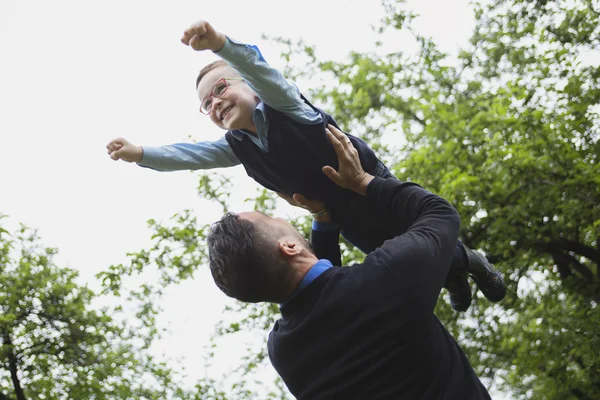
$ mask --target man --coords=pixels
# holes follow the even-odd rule
[[[256,212],[228,214],[214,225],[208,239],[211,272],[218,287],[229,296],[248,302],[275,302],[281,304],[282,318],[277,321],[270,335],[268,346],[271,361],[293,395],[300,399],[490,399],[489,395],[475,374],[461,349],[432,312],[447,274],[457,241],[460,221],[458,214],[446,201],[415,184],[374,177],[363,170],[356,150],[343,133],[330,125],[327,134],[338,156],[339,172],[327,165],[322,171],[338,185],[366,197],[368,203],[398,221],[404,234],[389,240],[366,257],[364,263],[344,268],[334,267],[328,258],[339,264],[340,259],[336,233],[321,232],[313,236],[314,254],[310,246],[288,222]]]

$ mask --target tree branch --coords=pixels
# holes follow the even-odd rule
[[[17,400],[26,400],[18,375],[18,371],[17,358],[14,352],[14,347],[11,338],[8,333],[5,332],[3,335],[3,343],[6,348],[6,352],[7,358],[9,362],[9,370],[11,375],[11,379],[14,387]]]
[[[571,251],[589,259],[597,263],[600,263],[600,250],[594,248],[572,240],[561,239],[549,243],[549,246],[556,246],[566,250]]]
[[[568,266],[568,262],[554,254],[552,254],[552,258],[554,262],[557,266],[560,278],[563,280],[567,279],[568,277],[572,276],[572,274],[571,270]]]
[[[568,274],[565,269],[570,266],[582,276],[590,283],[594,281],[594,275],[592,271],[587,267],[579,262],[576,258],[569,254],[564,253],[559,249],[555,248],[548,244],[544,244],[542,245],[538,245],[537,247],[550,254],[551,254],[559,269],[560,274],[563,279],[567,276],[571,275],[570,270]]]

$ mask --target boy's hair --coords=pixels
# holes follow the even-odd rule
[[[250,221],[240,218],[236,213],[226,213],[221,220],[213,224],[207,239],[210,271],[216,284],[227,296],[235,298],[241,301],[254,303],[261,302],[270,302],[279,303],[284,301],[290,284],[291,270],[276,250],[271,239],[265,229],[258,228]]]
[[[208,65],[202,68],[196,80],[196,89],[197,89],[200,82],[203,77],[211,71],[219,67],[223,66],[227,66],[229,65],[226,61],[222,60],[218,60],[208,64]]]

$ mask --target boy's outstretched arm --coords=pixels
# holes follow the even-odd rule
[[[214,52],[240,74],[263,102],[273,108],[285,114],[298,122],[311,124],[321,120],[320,114],[302,100],[298,88],[293,84],[287,81],[279,71],[271,67],[265,60],[257,47],[236,42],[216,30],[207,21],[198,21],[184,32],[181,42],[198,51],[209,50]]]
[[[134,162],[141,166],[160,171],[194,170],[231,167],[241,163],[238,159],[224,137],[218,140],[194,143],[177,143],[170,145],[155,147],[137,146],[122,138],[114,139],[106,146],[110,157],[114,160],[122,160],[128,162]]]

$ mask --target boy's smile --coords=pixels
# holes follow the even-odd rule
[[[197,92],[201,103],[205,102],[209,98],[211,102],[211,106],[208,114],[213,123],[222,129],[231,130],[241,129],[256,133],[256,128],[253,122],[252,117],[254,111],[260,100],[251,88],[247,85],[245,81],[237,79],[239,76],[230,66],[221,66],[207,73],[199,83]],[[215,84],[222,85],[222,79],[226,79],[226,87],[222,94],[218,97],[212,96]],[[236,77],[228,79],[224,77]]]
[[[225,120],[229,115],[231,110],[233,109],[234,105],[229,105],[231,106],[228,106],[218,113],[219,117],[220,117],[221,121],[225,121]]]

